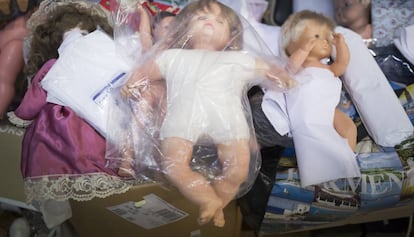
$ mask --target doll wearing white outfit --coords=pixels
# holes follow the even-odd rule
[[[181,193],[200,208],[199,224],[205,224],[212,220],[217,227],[225,224],[223,209],[236,195],[242,183],[246,181],[249,172],[250,154],[249,140],[250,134],[242,104],[242,96],[250,83],[259,83],[267,78],[282,84],[289,86],[291,79],[281,67],[269,64],[239,50],[242,42],[242,28],[240,19],[231,9],[214,0],[202,0],[189,3],[176,17],[174,24],[171,28],[178,31],[170,38],[178,39],[176,45],[171,49],[162,52],[152,60],[141,65],[131,75],[126,85],[121,89],[121,93],[126,96],[132,95],[146,80],[151,81],[165,79],[167,86],[167,113],[161,128],[161,158],[162,168],[168,180],[179,189]],[[222,173],[219,179],[210,182],[201,174],[190,169],[190,163],[195,142],[204,138],[213,142],[217,147],[218,158],[222,166]]]
[[[215,141],[220,143],[238,139],[249,140],[249,129],[240,99],[246,86],[254,77],[255,60],[251,56],[234,51],[223,54],[221,51],[190,49],[171,49],[163,53],[157,60],[161,74],[166,76],[168,94],[170,99],[166,117],[161,128],[161,138],[180,137],[195,143],[200,136],[207,134]],[[187,67],[193,63],[201,66],[197,67]]]
[[[350,118],[336,107],[339,102],[342,83],[338,77],[344,73],[349,62],[349,51],[342,35],[338,33],[333,33],[335,25],[333,21],[321,14],[305,10],[292,14],[282,26],[281,33],[281,50],[290,58],[286,69],[297,74],[295,76],[299,87],[286,93],[286,107],[289,115],[291,131],[295,146],[301,178],[301,186],[307,186],[340,178],[361,176],[354,154],[357,134],[355,125]],[[332,44],[336,50],[336,60],[331,64],[324,63],[323,60],[330,58],[332,51]]]

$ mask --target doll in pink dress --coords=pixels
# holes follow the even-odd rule
[[[166,114],[159,132],[160,144],[159,148],[161,169],[170,183],[177,188],[187,198],[200,208],[199,223],[204,224],[213,221],[214,225],[221,227],[225,224],[223,210],[231,200],[235,198],[243,183],[247,181],[250,167],[254,167],[251,146],[252,130],[246,117],[248,113],[242,99],[244,93],[249,86],[272,81],[277,87],[288,88],[293,85],[293,81],[278,63],[265,60],[241,50],[243,42],[243,31],[241,19],[232,9],[214,0],[202,0],[189,3],[176,17],[172,26],[173,31],[166,40],[171,40],[171,48],[157,52],[155,56],[145,61],[132,71],[127,83],[121,89],[121,93],[128,99],[154,81],[165,80],[167,87],[167,105]],[[217,149],[218,159],[222,167],[221,173],[212,182],[198,172],[191,169],[190,164],[195,144],[213,144]]]
[[[41,6],[39,12],[35,12],[30,20],[33,27],[30,36],[30,50],[25,71],[28,76],[34,76],[28,89],[20,105],[14,113],[20,118],[33,121],[26,130],[22,144],[22,153],[21,170],[24,180],[26,197],[28,201],[53,199],[58,201],[67,200],[71,198],[78,200],[89,200],[95,197],[105,197],[111,194],[125,192],[132,185],[122,181],[117,175],[116,171],[105,167],[105,139],[89,124],[82,119],[69,107],[47,101],[48,94],[42,87],[40,83],[59,56],[59,52],[63,52],[70,43],[99,27],[107,33],[112,35],[112,28],[105,13],[101,12],[101,9],[83,2],[54,3],[53,1]],[[43,18],[46,14],[49,18]]]

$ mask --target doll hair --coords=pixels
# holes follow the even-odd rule
[[[189,20],[193,18],[196,13],[203,11],[210,10],[212,4],[217,4],[221,10],[220,14],[225,20],[228,23],[231,34],[231,40],[225,48],[224,50],[239,50],[242,48],[243,36],[243,29],[241,21],[238,15],[230,8],[216,0],[200,0],[191,2],[184,7],[176,16],[172,23],[171,29],[174,31],[172,35],[171,39],[176,41],[173,46],[175,48],[191,48],[191,45],[187,44],[188,41],[191,36],[188,33],[188,24]]]
[[[326,26],[333,31],[336,25],[336,23],[330,18],[322,14],[315,12],[307,10],[302,11],[298,12],[291,15],[288,18],[284,23],[281,28],[280,36],[280,52],[282,57],[287,57],[289,56],[286,50],[290,43],[297,41],[305,29],[307,21],[311,20],[315,21],[322,26]]]
[[[54,7],[49,9],[47,13],[43,12],[42,15],[47,14],[46,18],[41,20],[37,24],[32,26],[30,34],[29,49],[27,61],[24,70],[24,72],[29,78],[36,74],[40,67],[49,59],[58,57],[58,49],[62,42],[64,33],[71,29],[78,27],[89,32],[91,32],[97,29],[101,29],[109,35],[112,36],[113,30],[108,18],[104,15],[95,13],[90,6],[83,3],[73,1],[62,4],[58,4]]]

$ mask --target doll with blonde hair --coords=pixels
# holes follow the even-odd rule
[[[252,136],[242,98],[248,86],[269,80],[286,89],[292,85],[292,80],[278,63],[262,60],[241,50],[243,41],[243,30],[241,20],[235,12],[228,7],[215,0],[201,0],[189,3],[175,18],[171,27],[172,31],[165,40],[172,46],[155,54],[155,58],[150,58],[138,66],[131,74],[126,84],[121,89],[121,93],[127,98],[132,96],[154,81],[165,80],[167,87],[167,107],[166,114],[159,132],[160,142],[159,148],[161,155],[160,162],[162,171],[170,183],[177,187],[182,194],[200,208],[199,223],[204,225],[212,220],[216,227],[225,225],[223,210],[231,200],[235,198],[243,183],[247,181],[249,170],[252,165],[250,143]],[[221,173],[211,181],[198,172],[192,170],[190,165],[194,144],[214,144],[217,149],[218,159],[222,167]]]
[[[334,179],[359,176],[359,169],[357,165],[354,152],[356,145],[357,132],[355,124],[347,115],[337,108],[339,102],[342,84],[339,78],[345,71],[350,59],[349,49],[343,38],[342,34],[334,32],[335,23],[329,18],[321,14],[306,10],[304,10],[291,15],[282,26],[280,42],[281,54],[289,58],[287,69],[293,73],[298,85],[295,89],[286,93],[286,105],[290,121],[290,129],[293,137],[301,178],[301,184],[305,186],[328,181]],[[334,62],[330,62],[334,45],[336,54]],[[325,169],[331,165],[336,169]],[[316,169],[323,169],[319,173]]]

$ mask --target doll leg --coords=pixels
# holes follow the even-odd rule
[[[15,93],[15,82],[17,78],[23,67],[24,63],[22,49],[23,42],[20,40],[12,40],[5,45],[4,44],[0,50],[0,112],[0,118],[4,118],[3,117],[8,107],[12,100]]]
[[[128,147],[125,147],[122,152],[122,158],[118,171],[118,175],[122,177],[134,177],[135,175],[135,173],[133,167],[133,163],[134,151],[132,147],[132,146]]]
[[[161,144],[163,153],[162,162],[163,170],[167,178],[174,186],[178,188],[181,193],[192,202],[200,207],[199,224],[207,224],[212,219],[213,219],[217,212],[222,212],[222,203],[220,199],[216,194],[213,188],[205,177],[198,173],[193,171],[190,166],[190,162],[192,157],[193,143],[187,140],[174,137],[164,139]]]
[[[352,119],[345,114],[345,113],[338,109],[335,109],[334,120],[334,126],[336,130],[340,135],[348,140],[349,145],[354,152],[356,148],[357,138],[357,129],[355,124]]]
[[[239,190],[240,185],[245,182],[248,176],[249,169],[250,157],[249,145],[248,140],[236,140],[226,143],[220,144],[217,146],[219,158],[223,168],[222,175],[219,179],[213,183],[214,189],[222,201],[223,205],[223,208],[228,205],[229,202],[234,199]],[[222,212],[215,215],[214,221],[219,223],[224,221],[224,217]]]

